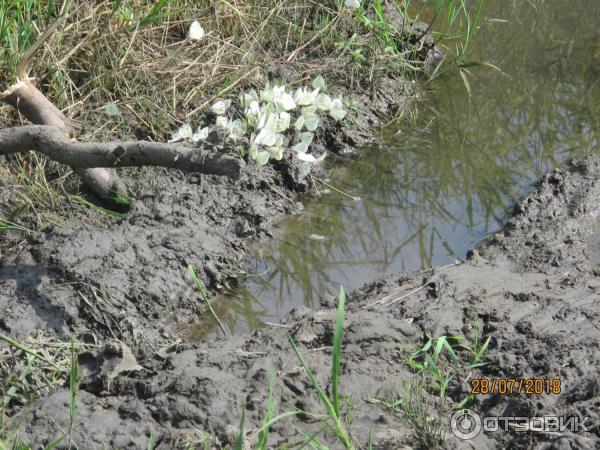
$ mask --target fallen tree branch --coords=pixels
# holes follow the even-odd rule
[[[101,143],[97,142],[85,143],[71,139],[59,126],[39,125],[28,125],[0,130],[0,155],[5,155],[35,150],[58,162],[80,169],[137,166],[151,165],[209,174],[226,175],[233,178],[239,176],[243,162],[233,156],[208,150],[203,147],[198,148],[178,143],[173,144],[144,141],[130,141]]]
[[[167,167],[183,170],[237,177],[244,163],[233,156],[215,152],[205,146],[198,148],[184,145],[137,141],[100,143],[95,142],[87,143],[78,142],[74,137],[77,126],[32,83],[28,75],[29,62],[33,55],[55,32],[68,14],[64,12],[37,40],[23,55],[17,71],[17,82],[0,93],[0,101],[11,105],[34,125],[17,127],[0,130],[0,156],[34,150],[44,154],[51,159],[70,166],[90,189],[102,198],[115,206],[128,204],[127,188],[114,171],[108,168],[146,165]]]
[[[65,134],[69,134],[77,128],[76,124],[68,118],[29,81],[25,79],[16,83],[0,94],[0,100],[11,105],[32,123],[56,127]],[[120,199],[127,198],[127,188],[118,176],[103,168],[76,168],[72,168],[81,178],[83,183],[102,198],[111,202],[120,203]],[[53,155],[48,155],[51,159]]]
[[[65,133],[70,133],[78,127],[74,122],[70,120],[27,79],[19,81],[0,94],[0,100],[11,105],[21,114],[33,123],[58,127]],[[119,202],[119,199],[127,197],[127,189],[124,183],[114,174],[103,168],[73,168],[74,172],[80,176],[83,183],[99,196],[106,200]],[[20,67],[19,74],[25,69]]]
[[[21,114],[34,124],[55,126],[69,133],[77,128],[76,124],[68,118],[29,81],[28,72],[29,62],[35,52],[55,31],[68,14],[62,14],[38,39],[22,56],[17,72],[17,82],[0,94],[0,100],[11,105]],[[103,168],[74,168],[74,172],[80,176],[83,183],[103,199],[116,205],[122,204],[123,200],[128,198],[127,188],[117,175]]]

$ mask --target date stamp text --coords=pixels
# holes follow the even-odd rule
[[[471,395],[492,395],[496,394],[503,395],[524,395],[528,396],[539,395],[557,395],[561,393],[561,380],[558,378],[491,378],[481,377],[479,378],[474,378],[470,381]]]

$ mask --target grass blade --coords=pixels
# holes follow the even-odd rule
[[[460,361],[454,350],[450,344],[447,339],[444,339],[443,345],[453,362],[454,362],[458,365],[460,365]]]
[[[4,219],[0,219],[0,231],[3,230],[19,230],[30,234],[35,232],[33,231],[35,230],[30,229],[18,224],[9,221]]]
[[[474,400],[474,396],[470,395],[469,395],[463,399],[460,403],[453,408],[456,411],[462,409],[467,406],[470,402]]]
[[[71,364],[69,380],[69,429],[68,433],[69,449],[72,447],[73,443],[72,437],[77,409],[76,399],[78,388],[78,366],[77,355],[75,351],[75,346],[73,340],[71,342]]]
[[[188,267],[188,271],[198,290],[210,313],[218,324],[220,328],[224,335],[227,335],[226,329],[218,317],[211,304],[208,297],[205,287],[203,283],[197,276],[191,264]]]
[[[263,425],[259,433],[257,445],[257,449],[263,450],[267,450],[268,443],[269,429],[271,422],[273,414],[274,408],[274,404],[273,393],[275,381],[275,375],[274,370],[271,365],[269,368],[269,381],[268,392],[267,409],[263,421]]]
[[[86,199],[80,195],[71,195],[71,198],[84,205],[98,211],[111,217],[120,218],[124,216],[124,214],[95,204]]]
[[[350,438],[347,434],[341,421],[339,416],[338,416],[332,403],[323,389],[319,384],[313,372],[302,356],[297,347],[291,334],[288,333],[288,338],[294,352],[299,361],[305,370],[310,380],[326,410],[329,417],[333,423],[333,426],[329,426],[331,430],[342,443],[346,449],[353,449],[354,447]]]
[[[19,349],[32,356],[36,358],[39,358],[51,365],[58,371],[62,371],[62,368],[53,361],[46,357],[40,354],[34,349],[27,346],[5,335],[0,334],[0,341],[2,341],[9,345]]]
[[[287,411],[276,416],[271,418],[269,421],[265,421],[259,430],[259,436],[266,428],[268,431],[268,428],[278,421],[288,417],[297,415],[302,414],[313,417],[316,417],[299,409],[295,411]],[[263,447],[266,448],[268,447]]]
[[[309,445],[313,448],[320,450],[329,450],[329,447],[320,442],[317,438],[318,435],[322,430],[317,431],[317,432],[310,435],[305,431],[301,429],[296,427],[296,430],[306,438],[305,442],[299,448],[304,448]]]
[[[340,417],[339,383],[341,346],[343,333],[346,295],[342,286],[340,286],[334,336],[332,373],[332,384],[333,408],[337,417]]]
[[[433,360],[435,364],[438,360],[442,350],[446,341],[446,336],[442,336],[438,338],[434,351],[433,356]]]
[[[156,21],[160,18],[160,12],[164,7],[167,4],[168,0],[158,0],[148,14],[144,18],[139,21],[139,27],[142,28]]]
[[[299,351],[291,334],[288,333],[288,338],[293,351],[301,364],[305,370],[313,386],[316,390],[321,400],[326,408],[328,415],[333,419],[339,421],[332,404],[325,392],[320,385],[317,380],[312,370],[309,365],[308,365]]]
[[[150,435],[147,450],[154,450],[155,446],[156,446],[155,441],[155,436],[153,432],[150,433]]]
[[[491,340],[491,336],[488,336],[488,337],[482,346],[477,353],[478,360],[479,359],[483,356],[489,345]]]
[[[58,438],[50,443],[49,445],[44,448],[44,450],[52,450],[58,447],[62,441],[64,439],[65,435],[63,435]],[[0,442],[0,450],[5,450],[2,446]]]
[[[234,443],[233,449],[237,450],[244,450],[244,427],[245,415],[245,411],[246,410],[242,409],[242,415],[240,421],[240,429],[237,437]]]

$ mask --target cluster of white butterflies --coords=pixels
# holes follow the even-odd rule
[[[326,83],[322,76],[317,76],[312,83],[312,87],[302,87],[292,91],[281,85],[267,86],[259,92],[253,89],[241,94],[239,99],[244,118],[231,119],[225,115],[233,103],[231,99],[218,100],[211,107],[212,112],[217,115],[215,126],[225,130],[231,140],[236,141],[248,136],[249,144],[248,155],[260,165],[266,165],[270,159],[281,160],[284,154],[285,133],[290,131],[294,133],[292,150],[301,163],[299,169],[302,178],[310,172],[311,164],[320,163],[325,157],[326,153],[316,156],[308,152],[314,137],[314,133],[320,122],[319,113],[325,113],[337,121],[342,120],[347,113],[340,98],[332,98],[325,93]],[[172,135],[170,142],[185,140],[197,142],[207,139],[212,127],[198,128],[195,133],[190,124],[185,124]]]
[[[300,162],[300,175],[304,178],[310,171],[311,165],[320,162],[325,158],[326,153],[316,156],[308,152],[320,120],[318,113],[327,113],[336,121],[342,120],[346,114],[341,98],[332,98],[325,93],[326,83],[322,76],[318,76],[313,80],[312,89],[305,87],[288,92],[286,86],[276,85],[271,87],[268,85],[258,93],[253,89],[240,95],[240,102],[244,115],[243,119],[230,119],[225,115],[232,104],[231,99],[219,100],[210,107],[217,116],[215,126],[227,131],[230,139],[236,141],[241,139],[249,133],[248,155],[259,164],[266,165],[270,159],[281,160],[284,154],[284,132],[295,129],[295,144],[291,147]],[[195,133],[190,124],[186,123],[173,133],[169,142],[188,140],[197,142],[207,139],[212,127],[198,128]],[[190,25],[188,36],[190,41],[201,41],[206,33],[198,21],[194,20]],[[354,10],[360,7],[360,0],[345,0],[345,7]]]

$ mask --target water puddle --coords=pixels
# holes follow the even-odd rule
[[[260,327],[266,322],[276,322],[291,309],[300,305],[317,307],[320,295],[337,292],[341,283],[348,291],[390,274],[406,270],[450,263],[500,227],[517,198],[533,188],[533,183],[548,169],[562,166],[568,158],[586,155],[595,151],[599,132],[600,88],[600,28],[600,3],[595,0],[530,0],[486,3],[480,29],[476,34],[471,60],[487,61],[502,71],[489,67],[470,68],[471,97],[458,73],[449,74],[427,85],[425,89],[434,89],[420,106],[416,124],[402,127],[400,132],[387,132],[382,146],[369,149],[359,159],[333,171],[332,184],[362,198],[358,202],[334,193],[312,203],[301,217],[288,219],[283,225],[283,236],[277,243],[260,248],[247,265],[250,275],[242,287],[217,301],[217,313],[232,331],[243,331]],[[212,321],[195,326],[191,338],[200,339],[214,330]]]

